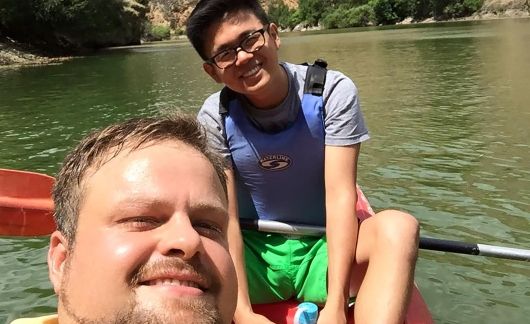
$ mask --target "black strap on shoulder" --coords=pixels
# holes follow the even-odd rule
[[[312,94],[316,96],[322,96],[326,77],[327,69],[327,62],[320,58],[315,61],[313,65],[308,65],[308,68],[306,74],[304,89],[304,93]]]
[[[227,87],[226,86],[221,90],[220,94],[219,103],[219,113],[221,117],[222,129],[222,133],[225,143],[226,146],[229,147],[226,130],[226,118],[228,114],[228,109],[230,102],[234,97],[235,93]]]
[[[219,108],[219,115],[220,113],[223,117],[224,116],[228,113],[228,109],[230,101],[235,97],[235,93],[232,90],[225,86],[221,91],[220,93]]]

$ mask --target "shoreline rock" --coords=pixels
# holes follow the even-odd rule
[[[18,43],[8,38],[0,39],[0,69],[5,68],[15,68],[25,66],[47,65],[52,64],[58,64],[72,58],[71,56],[53,56],[47,55],[36,50]]]

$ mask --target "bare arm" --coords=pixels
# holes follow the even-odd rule
[[[237,193],[233,171],[226,168],[228,195],[228,211],[229,215],[228,232],[228,236],[229,250],[235,266],[238,284],[238,297],[236,311],[234,317],[235,323],[249,323],[251,320],[253,324],[262,323],[272,323],[264,317],[254,314],[252,308],[249,295],[244,256],[244,247],[242,235],[239,223],[239,218],[237,204]]]
[[[238,313],[251,311],[251,305],[248,290],[246,275],[244,256],[244,248],[241,230],[240,229],[237,205],[237,198],[233,171],[228,168],[225,172],[227,176],[228,202],[229,200],[228,209],[229,214],[228,233],[229,250],[235,265],[237,275],[238,287],[238,298],[235,318],[237,319]]]
[[[354,261],[358,232],[358,223],[355,211],[355,203],[357,198],[355,188],[356,182],[357,162],[360,149],[360,143],[354,145],[341,147],[333,146],[326,146],[325,153],[326,224],[326,232],[334,235],[327,235],[328,251],[328,297],[323,314],[328,319],[337,318],[336,324],[340,322],[336,316],[343,317],[345,321],[347,303],[349,298],[349,289],[352,265]]]

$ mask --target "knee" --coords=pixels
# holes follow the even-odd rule
[[[380,218],[378,224],[380,224],[378,233],[382,241],[383,239],[385,245],[392,247],[393,251],[400,252],[415,259],[417,254],[419,239],[419,223],[416,218],[409,214],[395,210],[386,210],[377,214]]]

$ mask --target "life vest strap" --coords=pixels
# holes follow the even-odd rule
[[[319,58],[319,59],[315,60],[314,64],[308,66],[306,74],[304,89],[304,94],[311,94],[317,96],[322,96],[323,94],[324,86],[326,77],[327,69],[327,63],[325,60]]]

